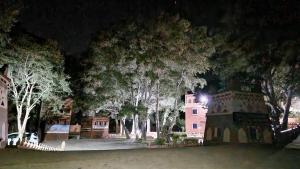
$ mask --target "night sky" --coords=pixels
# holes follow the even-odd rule
[[[285,26],[279,25],[272,25],[271,30],[265,26],[266,36],[273,37],[282,35],[295,37],[299,29],[300,17],[300,2],[296,0],[199,0],[149,0],[145,1],[139,0],[24,0],[24,7],[20,16],[19,21],[22,28],[38,37],[48,39],[53,39],[58,41],[62,51],[68,56],[80,56],[87,48],[90,42],[98,30],[109,29],[112,24],[119,24],[127,20],[136,20],[143,21],[161,14],[161,12],[167,12],[173,14],[179,14],[189,20],[195,25],[205,25],[212,29],[222,24],[222,19],[227,15],[243,15],[242,11],[249,10],[250,14],[245,15],[243,19],[246,25],[246,29],[252,29],[251,23],[259,22],[258,20],[266,18],[271,20],[274,19],[278,23],[282,22]],[[289,25],[288,29],[285,25]]]
[[[128,19],[142,19],[140,20],[158,15],[161,11],[171,9],[174,5],[174,1],[151,0],[141,4],[142,1],[111,0],[53,0],[49,1],[41,0],[26,0],[20,18],[21,27],[39,37],[54,39],[58,41],[61,47],[62,51],[64,51],[66,55],[78,56],[85,51],[96,32],[102,29],[108,29],[111,25],[122,22]]]
[[[39,37],[47,39],[53,39],[58,41],[63,52],[68,56],[80,56],[87,48],[90,42],[98,30],[108,29],[112,24],[119,24],[127,20],[137,20],[142,21],[157,16],[163,12],[167,12],[173,14],[179,14],[189,19],[193,24],[200,25],[204,25],[212,26],[217,24],[219,17],[223,15],[225,10],[230,4],[226,3],[222,0],[219,0],[215,2],[208,0],[197,1],[191,0],[187,1],[183,0],[149,0],[145,1],[137,0],[47,0],[25,0],[23,9],[19,19],[21,27],[27,31]]]
[[[149,0],[145,1],[139,0],[24,0],[23,7],[18,19],[18,27],[35,36],[44,39],[52,39],[58,41],[61,50],[65,57],[65,70],[72,78],[72,84],[77,84],[84,66],[81,61],[83,57],[86,57],[86,52],[90,43],[96,35],[98,31],[108,29],[113,25],[117,24],[121,25],[127,21],[131,20],[142,22],[146,21],[159,15],[163,12],[173,14],[178,14],[187,19],[194,25],[204,25],[208,27],[208,33],[212,33],[221,28],[231,26],[230,24],[224,25],[224,19],[230,20],[232,15],[240,17],[239,24],[247,31],[254,30],[260,32],[263,40],[268,40],[273,38],[282,39],[300,37],[300,1],[294,0]],[[265,19],[270,23],[266,26],[260,25],[260,21]]]

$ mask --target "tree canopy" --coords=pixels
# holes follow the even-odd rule
[[[258,82],[261,86],[261,91],[267,98],[266,103],[270,108],[274,126],[279,126],[279,118],[283,115],[283,123],[280,128],[284,130],[287,126],[288,115],[292,99],[298,91],[299,81],[299,65],[300,61],[298,48],[300,35],[295,31],[299,25],[291,26],[291,24],[299,23],[294,9],[289,5],[284,2],[275,1],[272,5],[268,6],[260,5],[249,2],[249,6],[242,6],[238,1],[236,5],[231,8],[242,7],[237,9],[238,12],[234,12],[223,18],[223,25],[226,25],[215,35],[220,37],[219,44],[216,50],[216,54],[211,58],[211,62],[222,79],[226,81],[229,79],[236,78],[249,84]],[[263,9],[278,12],[271,12],[261,17]]]
[[[86,85],[84,91],[95,101],[95,105],[90,103],[95,108],[100,108],[109,104],[120,109],[127,102],[136,107],[142,105],[147,108],[144,117],[149,113],[164,109],[178,110],[178,102],[182,94],[188,90],[192,90],[197,85],[204,86],[206,81],[195,77],[196,73],[205,73],[210,67],[208,62],[208,58],[214,51],[213,44],[213,38],[207,37],[206,31],[205,27],[193,28],[189,22],[177,16],[171,16],[163,15],[146,23],[133,22],[129,22],[125,27],[117,26],[110,31],[100,32],[96,39],[91,45],[87,66],[89,70],[83,75],[83,79]],[[172,121],[175,121],[179,113],[175,113],[174,117]],[[165,117],[172,117],[170,115]]]

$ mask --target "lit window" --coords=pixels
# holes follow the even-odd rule
[[[192,112],[193,115],[197,115],[198,114],[197,109],[193,109]]]
[[[193,129],[197,129],[197,127],[198,127],[196,123],[193,123]]]

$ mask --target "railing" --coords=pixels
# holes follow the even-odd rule
[[[60,148],[57,148],[53,147],[43,144],[39,143],[41,144],[35,144],[25,141],[21,143],[18,147],[18,148],[25,149],[35,150],[42,151],[64,151],[65,147],[65,142],[63,141]]]
[[[284,146],[290,143],[300,135],[300,125],[296,126],[296,127],[281,131],[280,134],[279,138],[278,143],[280,146]]]

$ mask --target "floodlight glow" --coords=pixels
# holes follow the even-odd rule
[[[201,95],[200,98],[200,102],[204,104],[207,104],[208,102],[208,97],[205,95]]]

